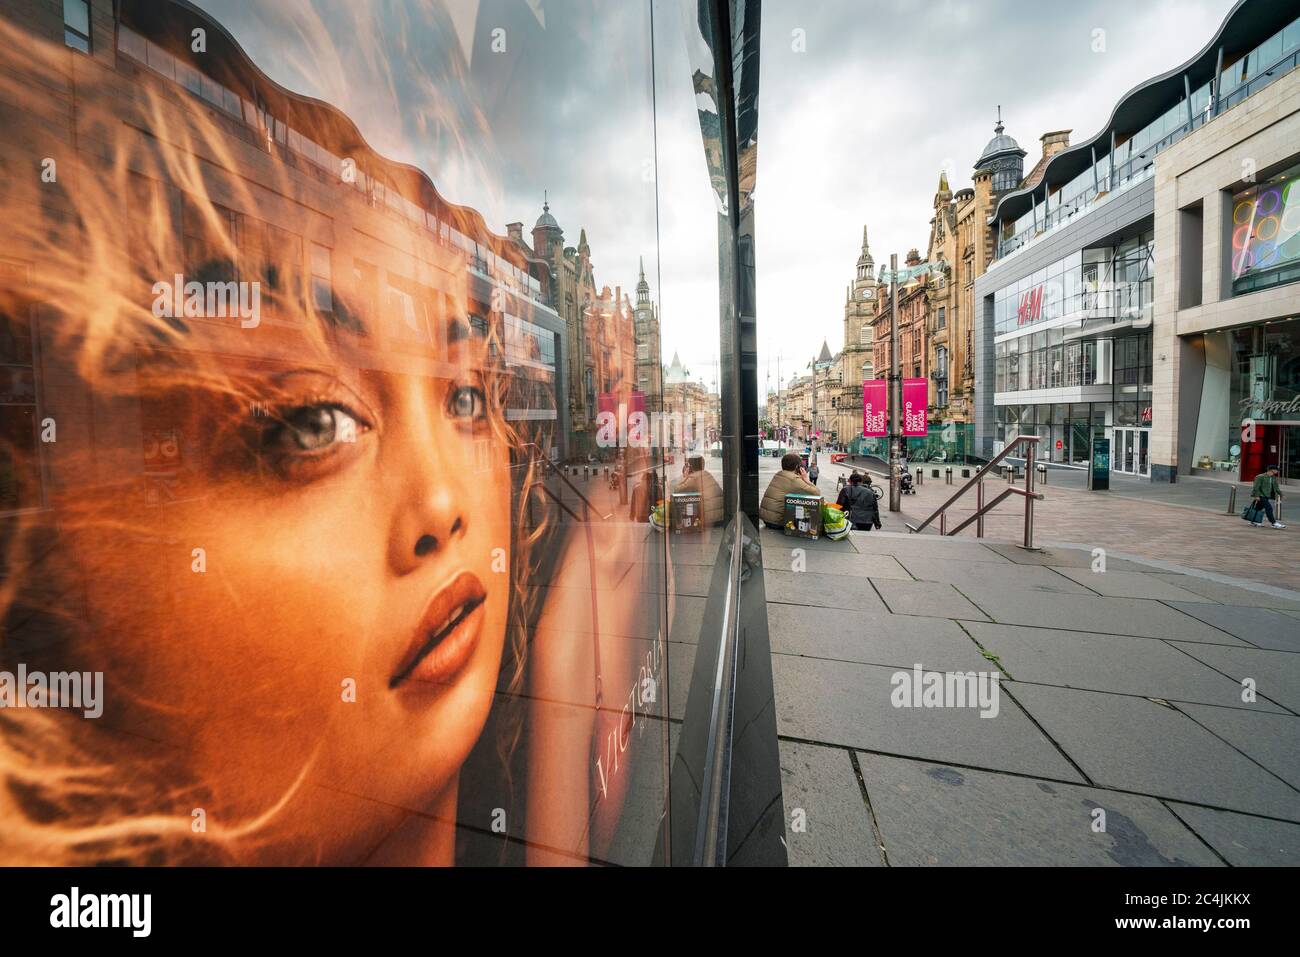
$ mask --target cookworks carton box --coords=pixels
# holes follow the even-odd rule
[[[703,528],[703,509],[701,496],[700,492],[678,492],[671,495],[671,528],[674,533],[698,531]]]
[[[785,495],[784,518],[783,522],[785,535],[814,539],[818,538],[821,527],[821,508],[824,501],[820,495],[794,493]]]

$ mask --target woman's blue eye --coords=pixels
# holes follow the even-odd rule
[[[463,418],[480,418],[485,414],[486,408],[485,396],[481,390],[475,387],[465,386],[454,389],[451,393],[449,399],[449,410],[454,417]]]
[[[296,408],[285,414],[277,429],[278,443],[284,451],[297,451],[314,452],[328,448],[338,441],[354,441],[360,429],[356,420],[340,407],[327,405],[313,405]]]

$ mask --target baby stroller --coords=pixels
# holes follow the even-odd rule
[[[900,471],[899,482],[900,493],[905,494],[915,494],[915,490],[911,473],[905,470]]]

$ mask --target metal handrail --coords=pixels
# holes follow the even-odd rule
[[[942,505],[918,525],[906,524],[906,528],[913,533],[919,533],[927,527],[938,517],[940,525],[939,535],[954,536],[973,522],[977,522],[977,537],[982,539],[984,530],[983,516],[1011,494],[1020,494],[1025,500],[1024,536],[1022,548],[1033,550],[1033,501],[1044,498],[1043,494],[1034,490],[1035,452],[1041,437],[1020,435],[996,455]],[[1010,486],[988,503],[984,501],[983,480],[986,474],[1022,444],[1025,445],[1025,488]],[[973,486],[977,489],[977,506],[975,512],[949,532],[946,526],[946,511]]]

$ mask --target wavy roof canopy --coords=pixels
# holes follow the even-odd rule
[[[1045,189],[1067,183],[1092,165],[1091,148],[1096,146],[1098,157],[1109,153],[1112,129],[1119,143],[1140,130],[1183,99],[1184,93],[1183,75],[1187,74],[1193,91],[1214,76],[1219,47],[1223,48],[1225,66],[1245,54],[1297,18],[1297,7],[1281,0],[1239,0],[1201,51],[1181,65],[1140,84],[1121,97],[1105,126],[1094,136],[1059,153],[1049,162],[1041,180],[1032,187],[1007,194],[998,204],[992,221],[1018,218],[1028,212],[1032,204],[1041,201]]]

